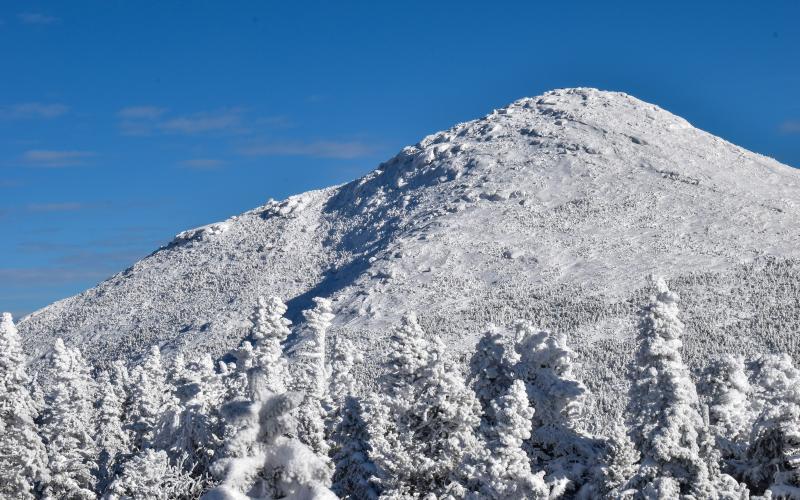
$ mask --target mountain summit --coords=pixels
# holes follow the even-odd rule
[[[523,99],[484,117],[426,137],[360,179],[347,184],[275,201],[230,219],[179,234],[171,243],[92,289],[31,314],[19,324],[19,330],[36,353],[43,353],[59,335],[67,345],[78,345],[90,359],[134,358],[156,343],[166,351],[207,351],[220,356],[246,336],[249,316],[259,296],[277,295],[287,301],[291,319],[302,321],[300,313],[317,295],[331,299],[337,316],[330,335],[349,338],[366,355],[358,373],[367,383],[373,376],[369,369],[383,361],[390,329],[404,312],[415,310],[426,330],[443,338],[457,352],[469,352],[489,321],[505,327],[520,318],[568,336],[589,376],[584,378],[600,396],[595,404],[618,407],[614,391],[601,390],[623,382],[625,362],[632,355],[637,307],[646,301],[645,279],[654,273],[665,276],[682,296],[687,326],[685,354],[690,363],[714,353],[782,350],[798,357],[800,346],[787,332],[800,330],[800,305],[794,301],[800,287],[800,206],[800,172],[695,128],[682,118],[625,94],[580,88],[551,91],[539,97]]]

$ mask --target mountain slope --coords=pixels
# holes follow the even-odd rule
[[[44,352],[56,336],[81,347],[90,359],[135,358],[155,342],[167,350],[206,350],[220,356],[246,336],[249,316],[258,295],[278,295],[288,302],[293,320],[314,296],[332,297],[338,315],[331,334],[348,337],[367,354],[360,372],[368,385],[383,356],[390,328],[404,311],[415,310],[430,333],[443,336],[456,353],[468,354],[488,321],[508,326],[518,317],[567,334],[580,357],[598,406],[618,410],[617,391],[604,390],[625,384],[625,364],[632,352],[636,308],[645,301],[645,279],[651,272],[665,275],[683,296],[688,326],[686,356],[691,363],[722,351],[760,352],[779,349],[798,356],[800,348],[792,332],[800,331],[800,232],[800,172],[696,129],[681,118],[624,94],[569,88],[518,101],[483,118],[425,138],[357,181],[267,204],[226,221],[180,234],[173,242],[89,291],[56,303],[23,319],[18,328],[36,353]]]

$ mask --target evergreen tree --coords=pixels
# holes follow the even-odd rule
[[[148,449],[135,456],[124,465],[122,472],[113,482],[108,489],[108,493],[104,498],[111,500],[142,500],[159,499],[192,500],[198,498],[203,491],[204,481],[189,475],[180,464],[173,464],[164,450],[157,450]]]
[[[751,390],[743,357],[739,356],[727,355],[711,363],[704,372],[703,387],[701,391],[708,401],[709,422],[711,430],[715,437],[716,446],[721,451],[721,458],[737,460],[741,458],[747,446],[748,435],[754,419],[750,408],[749,397]]]
[[[288,370],[287,362],[283,354],[283,343],[291,332],[290,328],[291,322],[284,317],[288,307],[277,297],[271,297],[266,300],[259,296],[258,305],[252,318],[253,324],[251,335],[254,342],[254,348],[252,368],[248,376],[250,386],[255,394],[265,388],[276,393],[284,392],[287,388],[286,381]]]
[[[234,401],[226,404],[222,410],[225,421],[237,431],[226,441],[224,457],[212,464],[212,473],[221,480],[221,485],[205,495],[204,499],[241,499],[246,498],[265,499],[289,497],[294,498],[337,498],[327,488],[329,470],[327,462],[298,440],[289,436],[296,433],[297,421],[290,413],[303,401],[303,394],[291,392],[276,394],[265,389],[250,401]]]
[[[549,490],[543,478],[544,472],[533,474],[529,457],[523,448],[523,443],[531,437],[531,420],[535,412],[530,406],[524,382],[517,380],[512,383],[506,395],[493,402],[493,413],[496,422],[493,428],[494,439],[489,442],[489,452],[483,473],[484,478],[483,495],[489,498],[508,500],[524,500],[548,497]]]
[[[469,486],[469,475],[475,464],[482,461],[483,447],[476,432],[480,423],[480,403],[456,370],[444,358],[444,344],[437,338],[428,341],[415,316],[411,314],[405,317],[401,326],[395,331],[390,349],[389,372],[383,382],[380,396],[375,396],[367,406],[370,442],[370,459],[375,463],[385,496],[390,498],[452,495],[463,496]]]
[[[493,403],[506,394],[510,387],[514,378],[514,365],[518,360],[515,350],[507,350],[504,340],[505,336],[502,331],[491,324],[478,343],[470,362],[471,384],[481,404],[483,412],[482,420],[485,427],[493,427],[496,422]]]
[[[130,412],[126,423],[132,434],[132,451],[142,450],[156,446],[156,438],[162,419],[167,412],[168,408],[174,408],[175,404],[174,398],[167,384],[167,376],[158,346],[153,346],[141,365],[133,369],[131,376]]]
[[[95,432],[97,445],[99,450],[97,491],[103,493],[118,472],[125,455],[130,450],[130,432],[124,428],[124,410],[125,398],[120,396],[120,387],[124,382],[118,378],[121,373],[117,370],[101,371],[97,379],[98,392],[96,428]]]
[[[754,376],[756,397],[756,407],[759,411],[759,415],[752,428],[747,456],[743,469],[743,477],[753,493],[761,494],[768,489],[774,498],[800,498],[800,371],[793,364],[789,355],[773,355],[760,357],[756,363]]]
[[[533,417],[533,427],[531,439],[526,442],[526,450],[533,461],[543,465],[552,495],[562,495],[568,490],[576,490],[590,483],[591,468],[598,466],[602,443],[579,431],[578,425],[581,421],[588,391],[575,374],[574,355],[567,345],[565,338],[556,336],[546,331],[536,330],[529,322],[520,322],[516,325],[517,333],[516,350],[518,354],[518,361],[514,367],[515,375],[525,384],[529,400],[536,411]]]
[[[206,355],[196,361],[186,362],[183,357],[175,357],[170,377],[174,386],[175,395],[179,402],[178,406],[172,410],[175,416],[161,419],[170,422],[175,421],[174,426],[167,425],[161,428],[160,447],[167,450],[173,464],[181,463],[186,472],[201,473],[208,469],[222,443],[223,431],[219,413],[217,409],[222,402],[223,392],[219,378],[215,372],[211,358]]]
[[[305,399],[297,411],[299,437],[319,455],[327,455],[329,447],[325,437],[325,424],[326,412],[323,405],[327,398],[329,375],[326,359],[326,341],[327,331],[334,317],[331,301],[323,298],[314,298],[315,308],[303,312],[305,320],[298,343],[291,351],[293,355],[293,390],[305,394]]]
[[[0,479],[0,498],[33,499],[37,490],[48,478],[46,450],[37,432],[35,421],[37,414],[36,408],[28,388],[30,381],[25,369],[26,361],[21,348],[20,338],[13,322],[11,314],[4,312],[0,318]]]
[[[632,494],[632,491],[624,491],[625,487],[637,471],[640,455],[627,433],[625,426],[616,423],[612,428],[607,440],[602,459],[604,465],[602,473],[602,483],[598,490],[611,498],[623,498],[628,494]]]
[[[346,396],[341,411],[341,417],[338,421],[333,431],[332,440],[335,444],[332,454],[333,461],[335,466],[332,490],[342,498],[357,500],[375,500],[380,496],[380,490],[374,480],[377,473],[377,469],[370,459],[369,436],[361,402],[353,396]]]
[[[636,375],[631,391],[629,412],[632,422],[632,437],[642,456],[639,468],[630,485],[646,495],[668,498],[674,495],[684,498],[731,498],[737,495],[736,484],[708,467],[713,458],[706,455],[703,443],[709,431],[702,418],[695,386],[680,354],[684,325],[678,317],[678,295],[668,289],[663,279],[656,282],[658,294],[642,314],[639,329],[641,344],[636,360]]]
[[[94,389],[88,366],[77,349],[67,348],[59,337],[55,343],[52,351],[49,355],[48,372],[48,391],[45,396],[46,407],[41,416],[41,430],[48,454],[50,477],[44,492],[47,497],[63,499],[90,499],[95,498],[94,488],[96,483],[95,466],[98,456],[96,444],[93,438],[94,428],[93,413]]]

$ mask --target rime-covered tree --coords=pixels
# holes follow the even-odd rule
[[[543,478],[544,472],[533,473],[530,460],[522,444],[531,437],[531,420],[535,412],[530,406],[524,382],[516,379],[509,388],[507,394],[492,403],[495,423],[492,429],[494,437],[489,443],[489,451],[482,472],[482,480],[481,495],[487,498],[510,500],[524,500],[548,497],[549,490]]]
[[[592,467],[596,467],[602,443],[592,437],[584,435],[579,429],[588,391],[575,374],[574,354],[567,345],[566,339],[546,331],[536,330],[529,322],[520,322],[516,324],[517,336],[515,348],[518,355],[518,361],[514,367],[516,377],[525,383],[529,400],[534,408],[532,437],[526,443],[526,450],[533,461],[540,463],[546,471],[547,481],[553,495],[560,495],[569,490],[575,490],[588,483]]]
[[[484,447],[477,434],[480,421],[480,404],[457,370],[444,359],[445,346],[439,338],[428,339],[413,314],[404,317],[402,325],[394,332],[390,348],[389,372],[383,381],[380,396],[376,396],[367,404],[370,442],[370,458],[376,466],[384,495],[390,498],[453,495],[457,497],[466,494],[470,472],[476,462],[481,462]]]
[[[325,437],[325,424],[326,412],[323,406],[325,402],[328,388],[329,375],[326,359],[326,342],[327,332],[334,317],[330,299],[314,298],[315,307],[302,313],[305,319],[298,342],[293,349],[292,371],[293,377],[291,389],[305,395],[305,399],[297,411],[299,437],[320,455],[327,455],[329,447]]]
[[[492,427],[495,423],[494,408],[492,403],[503,397],[509,389],[514,378],[514,365],[519,359],[514,349],[507,349],[504,339],[506,335],[497,327],[491,324],[478,343],[475,351],[470,361],[471,385],[482,406],[484,427]]]
[[[125,383],[118,378],[121,374],[119,368],[100,372],[97,378],[97,417],[95,427],[96,442],[99,451],[97,492],[103,493],[118,472],[125,455],[130,448],[130,433],[124,426],[125,396],[121,397],[121,386]],[[124,387],[122,392],[124,396]]]
[[[158,450],[146,449],[125,463],[121,473],[111,484],[105,497],[109,500],[124,500],[131,499],[142,500],[153,499],[188,500],[198,498],[203,490],[203,481],[189,475],[180,464],[173,464],[165,450]]]
[[[83,499],[95,499],[97,448],[93,436],[94,432],[93,407],[95,390],[88,366],[78,349],[67,348],[59,337],[48,357],[47,376],[48,383],[45,395],[45,408],[41,416],[41,432],[48,454],[50,477],[44,491],[45,496],[54,498]]]
[[[626,491],[625,487],[637,471],[640,455],[627,433],[625,426],[618,423],[613,425],[607,439],[602,458],[603,465],[600,485],[596,490],[608,497],[615,498],[624,498],[628,492],[632,495],[633,491]]]
[[[21,348],[21,342],[10,313],[3,313],[0,317],[0,479],[0,498],[33,499],[38,488],[47,480],[47,453],[37,431],[36,423],[37,411],[29,390],[30,380],[26,372],[26,360]]]
[[[379,492],[372,479],[376,471],[368,456],[369,449],[367,432],[361,403],[354,395],[354,379],[352,375],[352,368],[360,356],[349,341],[336,339],[334,355],[329,368],[331,375],[328,398],[329,409],[327,425],[330,430],[330,440],[333,444],[330,454],[335,467],[332,490],[342,498],[361,499],[368,500],[379,497]]]
[[[153,346],[141,364],[135,367],[131,372],[130,410],[127,420],[127,425],[132,434],[132,446],[134,451],[147,449],[154,446],[161,421],[167,410],[175,405],[174,397],[167,383],[167,374],[162,362],[160,350],[157,346]]]
[[[226,441],[224,456],[213,464],[212,473],[221,481],[220,485],[206,494],[205,499],[224,499],[239,500],[243,499],[302,498],[331,499],[337,498],[328,488],[329,468],[327,462],[307,446],[295,438],[289,437],[296,433],[297,423],[291,412],[301,404],[304,396],[296,392],[273,393],[265,389],[250,401],[234,401],[226,404],[222,410],[225,421],[237,431]]]
[[[218,410],[223,394],[222,385],[214,369],[213,360],[207,355],[187,363],[183,357],[175,357],[169,377],[174,387],[174,393],[179,403],[170,411],[174,414],[161,419],[169,424],[161,428],[160,443],[159,447],[167,451],[173,463],[181,463],[186,472],[193,472],[201,474],[208,469],[222,443],[223,430]]]
[[[639,328],[640,348],[636,358],[635,378],[631,390],[629,411],[632,427],[632,438],[641,454],[640,467],[629,485],[644,494],[670,498],[677,493],[680,497],[706,498],[728,498],[736,493],[736,483],[709,467],[709,457],[704,452],[704,441],[709,431],[702,417],[697,392],[688,370],[681,357],[682,338],[684,325],[678,316],[679,295],[669,290],[662,279],[656,281],[657,295],[642,313]]]
[[[266,299],[259,297],[257,307],[251,319],[253,323],[251,337],[254,343],[253,348],[253,361],[248,375],[249,385],[255,393],[261,391],[264,387],[275,393],[280,393],[286,390],[286,379],[288,371],[287,361],[283,355],[283,343],[291,332],[290,327],[291,321],[284,317],[288,307],[277,297]]]
[[[791,358],[787,355],[761,356],[755,363],[754,388],[756,395],[756,408],[760,411],[751,431],[750,442],[742,475],[753,493],[761,494],[768,489],[774,498],[800,498],[800,371],[793,364]]]
[[[751,390],[743,356],[726,355],[711,363],[704,371],[703,383],[701,391],[708,403],[708,408],[710,428],[715,437],[716,445],[720,452],[723,459],[740,459],[745,450],[749,436],[748,435],[754,419],[748,397]]]

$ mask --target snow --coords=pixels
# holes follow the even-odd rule
[[[425,137],[359,180],[265,205],[228,220],[186,232],[145,259],[82,294],[58,302],[23,319],[17,326],[32,353],[41,356],[59,335],[67,346],[79,346],[90,361],[137,360],[157,344],[167,357],[179,352],[207,352],[217,358],[237,346],[248,333],[247,319],[258,296],[278,296],[287,302],[289,318],[302,328],[302,313],[316,296],[330,298],[336,319],[326,335],[351,342],[363,356],[352,369],[360,392],[369,393],[386,358],[391,327],[408,311],[417,311],[421,325],[455,351],[455,359],[466,359],[489,321],[507,329],[518,318],[565,336],[574,353],[578,373],[594,395],[587,410],[603,424],[614,421],[625,406],[626,364],[634,355],[635,309],[646,301],[644,287],[650,273],[664,274],[681,297],[687,325],[683,349],[684,361],[695,370],[711,355],[786,352],[798,360],[800,345],[791,333],[799,330],[800,256],[800,206],[800,172],[694,128],[683,119],[625,94],[588,89],[564,89],[517,101],[480,119]]]

